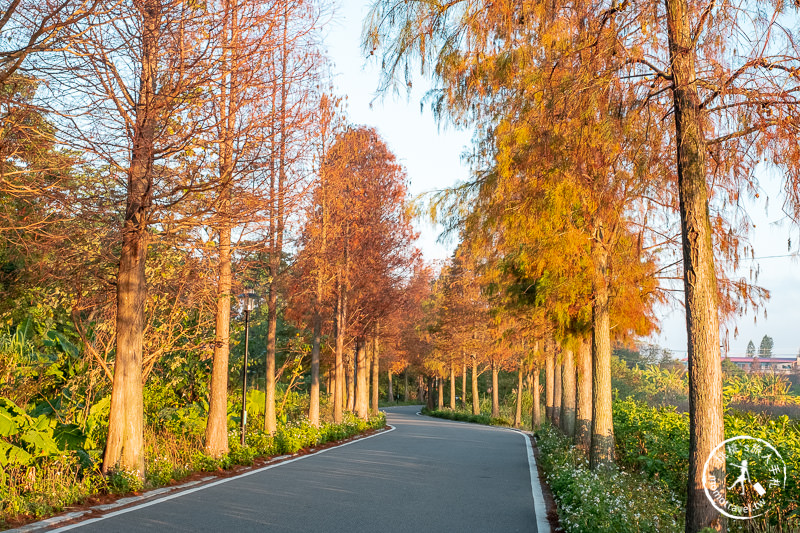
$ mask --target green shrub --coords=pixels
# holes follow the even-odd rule
[[[643,473],[652,481],[663,481],[684,503],[688,478],[689,444],[689,428],[688,415],[669,408],[653,408],[643,403],[627,399],[614,401],[613,410],[617,458],[621,466]],[[766,501],[770,507],[767,516],[748,521],[729,520],[729,531],[770,531],[774,530],[795,531],[800,529],[800,445],[800,421],[784,416],[776,418],[728,409],[725,415],[725,438],[744,435],[762,439],[774,445],[787,465],[787,481],[786,486],[770,494]]]
[[[107,475],[108,486],[111,493],[122,494],[139,491],[144,487],[138,476],[135,472],[131,472],[121,469],[110,471]]]
[[[678,533],[683,531],[683,518],[680,508],[680,501],[665,483],[652,481],[616,468],[605,468],[594,471],[590,470],[585,456],[571,445],[571,441],[548,424],[544,424],[538,433],[540,439],[538,445],[541,455],[541,465],[558,506],[561,525],[567,533]]]
[[[196,471],[215,471],[239,465],[252,465],[256,458],[297,452],[303,448],[350,437],[367,430],[385,427],[385,416],[381,413],[365,421],[347,412],[341,424],[323,423],[319,428],[312,426],[304,415],[289,421],[280,420],[276,434],[271,436],[263,432],[263,415],[249,422],[246,446],[240,446],[240,434],[237,427],[229,432],[229,454],[215,459],[202,454],[205,419],[204,406],[200,403],[174,406],[169,403],[170,393],[160,384],[150,390],[147,422],[145,426],[145,483],[131,472],[114,471],[105,476],[100,473],[91,458],[99,459],[103,443],[99,438],[107,428],[108,396],[91,406],[85,419],[86,436],[74,425],[60,424],[47,414],[32,416],[8,400],[0,399],[0,453],[4,462],[0,475],[0,528],[9,517],[22,515],[41,518],[60,511],[67,506],[99,493],[121,494],[164,485],[183,478]],[[304,401],[290,394],[286,399],[294,413]],[[156,410],[157,402],[165,400],[168,406]],[[99,448],[71,450],[83,444]],[[238,412],[238,408],[232,404],[228,412]]]
[[[447,410],[430,410],[424,407],[421,412],[426,415],[450,420],[489,425],[499,425],[508,426],[512,425],[507,420],[498,418],[494,419],[488,415],[483,414],[475,415],[470,412],[455,410],[457,411]]]
[[[683,501],[685,497],[688,478],[689,456],[689,422],[687,413],[678,413],[673,407],[653,408],[629,398],[615,401],[613,407],[613,419],[618,460],[624,466],[633,468],[644,473],[651,479],[662,479]]]

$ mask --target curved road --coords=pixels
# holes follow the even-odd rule
[[[477,425],[446,421],[417,415],[418,407],[386,408],[388,422],[395,430],[273,467],[250,475],[238,477],[166,500],[124,510],[112,516],[64,527],[56,531],[75,530],[82,533],[99,532],[256,532],[274,531],[297,532],[403,532],[460,531],[537,532],[526,436],[511,431]]]

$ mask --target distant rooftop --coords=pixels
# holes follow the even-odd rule
[[[751,362],[755,359],[762,363],[767,362],[776,362],[791,363],[797,361],[797,357],[755,357],[757,358],[749,357],[728,357],[727,359],[733,362]]]

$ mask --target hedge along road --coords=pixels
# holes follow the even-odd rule
[[[507,430],[418,416],[418,406],[387,408],[387,423],[395,427],[393,431],[278,465],[252,474],[228,479],[209,486],[113,513],[109,516],[63,527],[54,531],[100,532],[227,531],[348,532],[511,531],[549,533],[544,516],[536,516],[534,501],[538,480],[532,483],[531,472],[535,472],[525,435]]]

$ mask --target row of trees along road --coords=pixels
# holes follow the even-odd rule
[[[198,358],[212,360],[205,453],[217,458],[228,452],[231,321],[233,295],[247,290],[262,293],[266,312],[265,427],[270,434],[276,430],[276,384],[290,363],[277,368],[279,317],[312,331],[310,420],[319,425],[320,367],[330,366],[336,422],[348,408],[365,417],[377,408],[378,356],[392,351],[381,344],[400,336],[390,323],[406,307],[425,273],[413,242],[404,171],[374,129],[347,125],[343,103],[326,86],[327,60],[318,45],[321,25],[328,15],[314,2],[237,0],[197,3],[176,0],[135,0],[116,2],[46,2],[13,0],[2,5],[0,84],[2,88],[1,173],[4,316],[18,322],[32,309],[56,327],[79,338],[89,370],[84,379],[87,406],[110,391],[110,414],[103,470],[123,469],[143,478],[143,385],[165,358],[171,371]],[[373,398],[367,398],[367,352],[371,353]]]
[[[486,277],[484,288],[496,294],[488,312],[496,323],[529,323],[528,342],[546,353],[547,403],[554,419],[567,416],[566,430],[572,432],[572,375],[576,375],[580,435],[591,420],[590,460],[595,467],[614,459],[609,363],[611,339],[652,329],[651,305],[666,294],[655,287],[655,277],[683,277],[687,327],[690,401],[690,466],[685,531],[725,530],[724,519],[703,494],[702,466],[723,437],[720,322],[766,295],[744,279],[726,279],[726,266],[737,267],[739,255],[750,252],[746,239],[747,214],[739,207],[740,194],[756,194],[758,163],[782,170],[789,214],[799,215],[800,57],[796,3],[691,2],[687,0],[604,2],[446,2],[379,0],[374,5],[365,27],[364,49],[380,58],[385,71],[384,88],[411,85],[410,73],[419,67],[435,79],[429,102],[442,119],[475,128],[474,180],[430,199],[431,214],[463,237],[461,257]],[[588,359],[591,352],[592,414],[588,419]],[[724,479],[725,463],[712,458],[711,472]],[[656,262],[672,248],[678,253],[674,264]],[[560,346],[560,358],[553,362],[551,338]],[[559,392],[567,394],[565,410],[559,404]],[[501,325],[494,341],[505,339]]]

